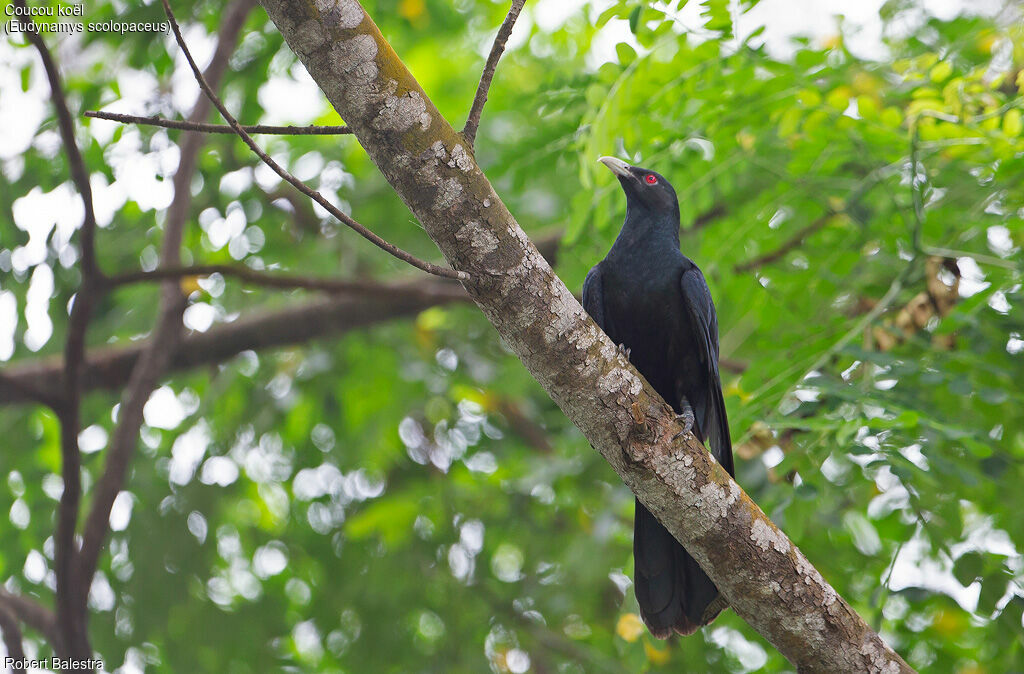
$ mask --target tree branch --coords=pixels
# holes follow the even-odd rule
[[[437,276],[463,281],[469,280],[469,275],[464,272],[449,269],[421,260],[387,241],[347,215],[328,201],[324,197],[288,172],[261,149],[230,113],[206,81],[195,62],[183,38],[168,0],[162,0],[164,8],[176,40],[186,59],[201,90],[237,134],[261,160],[283,179],[307,196],[315,201],[332,215],[383,250],[417,268]]]
[[[23,674],[27,671],[24,665],[25,657],[22,633],[17,618],[0,603],[0,628],[8,657],[13,659],[14,663],[10,670],[13,674]]]
[[[88,658],[91,654],[86,628],[86,617],[77,608],[87,594],[77,574],[75,533],[81,496],[80,456],[78,436],[80,426],[81,366],[84,358],[86,334],[102,275],[96,261],[95,248],[96,221],[89,175],[75,138],[74,122],[66,101],[58,68],[41,35],[32,29],[22,32],[39,53],[50,87],[63,148],[68,160],[70,174],[83,202],[84,218],[79,234],[81,281],[73,301],[64,349],[63,392],[52,400],[59,401],[54,408],[60,421],[63,489],[58,506],[54,546],[57,617],[63,643],[73,652]],[[26,0],[15,0],[15,6],[28,12]],[[35,21],[28,16],[19,20],[27,24]]]
[[[288,187],[282,187],[271,192],[262,192],[268,203],[277,209],[288,212],[288,209],[277,203],[280,199],[284,201],[292,208],[291,213],[295,227],[298,230],[315,234],[319,234],[321,230],[321,221],[317,216],[311,202],[301,194]]]
[[[444,281],[417,280],[394,283],[348,281],[351,293],[282,310],[249,316],[235,322],[215,327],[206,332],[187,335],[170,356],[167,371],[179,372],[220,363],[246,350],[261,351],[339,335],[386,321],[414,316],[427,308],[471,299],[460,285]],[[127,347],[107,347],[89,352],[82,368],[86,390],[117,390],[124,386],[141,354],[151,346],[146,340]],[[40,359],[7,368],[0,377],[0,405],[23,404],[36,400],[25,393],[24,385],[30,384],[38,395],[51,395],[61,387],[61,365],[51,359]],[[561,232],[539,238],[537,246],[549,263],[555,264]]]
[[[450,164],[443,161],[464,140],[446,122],[356,0],[343,0],[342,11],[319,13],[313,3],[261,0],[266,11],[371,157],[454,267],[473,272],[467,291],[529,371],[643,503],[701,564],[737,613],[776,646],[802,672],[868,671],[905,672],[912,671],[829,585],[785,535],[760,510],[692,434],[682,436],[674,413],[588,316],[529,241],[470,155]]]
[[[101,111],[85,111],[85,117],[118,122],[125,124],[134,124],[156,126],[170,129],[192,131],[210,134],[226,134],[235,135],[235,131],[231,126],[207,123],[165,119],[157,116],[139,116]],[[344,126],[318,126],[312,125],[302,126],[242,125],[242,129],[251,134],[288,135],[332,135],[351,134],[351,130]]]
[[[180,343],[183,329],[181,318],[186,302],[176,283],[168,282],[163,285],[160,312],[149,343],[133,365],[128,383],[122,394],[118,424],[114,431],[106,456],[104,471],[95,485],[91,509],[84,525],[79,563],[79,572],[83,589],[78,608],[87,617],[86,598],[97,567],[99,555],[109,530],[109,517],[112,506],[123,485],[138,439],[144,406],[170,361],[170,357]],[[183,233],[192,203],[190,186],[204,138],[201,134],[187,132],[181,137],[179,165],[173,180],[174,196],[167,212],[160,258],[161,267],[174,267],[180,265],[180,251]],[[224,11],[214,54],[207,68],[207,77],[217,84],[227,69],[230,56],[247,17],[255,4],[253,0],[234,0]],[[209,113],[209,103],[200,95],[189,117],[190,121],[201,122]]]
[[[33,599],[12,592],[0,587],[0,606],[18,620],[32,628],[41,634],[57,652],[62,652],[56,619],[53,613]]]
[[[49,84],[63,146],[69,163],[70,174],[83,202],[84,218],[80,234],[80,239],[83,273],[96,271],[96,264],[94,239],[96,224],[89,174],[75,139],[74,123],[64,94],[59,72],[50,52],[40,34],[35,30],[22,31],[26,38],[36,49],[40,55]],[[26,0],[15,0],[14,6],[27,10]],[[30,23],[34,21],[29,17],[19,17],[19,22]]]
[[[4,398],[2,391],[6,388],[15,392],[26,401],[36,402],[57,409],[61,400],[59,388],[54,391],[44,391],[38,388],[32,380],[12,376],[6,372],[0,372],[0,398]]]
[[[167,372],[179,372],[221,363],[246,350],[261,351],[341,335],[355,329],[367,328],[382,322],[411,317],[430,307],[472,300],[460,286],[440,282],[390,285],[339,280],[336,287],[332,284],[322,289],[332,293],[357,293],[363,297],[343,297],[325,304],[316,302],[282,311],[256,315],[238,322],[186,337],[172,356]],[[16,405],[36,401],[60,390],[61,366],[49,358],[10,367],[0,374],[0,405]],[[84,391],[117,390],[127,383],[132,368],[150,342],[146,341],[127,347],[106,348],[88,352],[83,367]],[[738,374],[747,370],[747,363],[722,357],[719,363],[721,369]],[[299,320],[294,329],[270,339],[261,339],[272,326],[284,325]],[[318,311],[344,322],[336,324],[330,319],[318,323]],[[31,391],[25,385],[35,385]]]
[[[823,228],[836,213],[830,210],[802,228],[785,241],[775,250],[735,265],[734,272],[741,273],[750,271],[775,262],[782,258],[787,254],[801,245],[805,238]]]
[[[512,0],[510,9],[496,35],[482,73],[474,99],[463,130],[462,135],[472,149],[474,144],[484,106],[487,100],[490,87],[498,64],[515,23],[525,4],[525,0]]]
[[[548,437],[548,430],[535,421],[524,411],[519,403],[510,398],[502,398],[497,405],[497,410],[505,419],[511,431],[540,453],[550,454],[553,449]]]
[[[701,213],[696,217],[690,228],[685,229],[680,233],[684,236],[688,233],[701,229],[709,225],[717,219],[725,215],[728,211],[724,203],[719,202],[711,206],[708,210]]]
[[[180,267],[164,267],[149,271],[140,271],[124,273],[110,278],[109,282],[111,289],[126,285],[217,274],[238,279],[250,285],[282,289],[298,289],[322,291],[333,293],[372,293],[381,287],[379,283],[341,279],[320,278],[281,274],[272,274],[256,270],[240,265],[216,264]]]
[[[329,337],[335,338],[348,332],[391,320],[414,316],[428,308],[470,299],[458,284],[435,281],[421,282],[370,286],[358,295],[345,295],[309,302],[282,310],[248,316],[234,322],[217,326],[204,333],[194,333],[183,338],[170,354],[166,372],[181,372],[221,363],[244,351],[263,351]],[[152,339],[127,346],[102,348],[90,351],[83,367],[83,374],[88,390],[120,390],[127,382],[142,353],[151,348]],[[20,382],[31,381],[43,392],[60,388],[60,366],[50,358],[7,369],[5,380]],[[15,388],[8,386],[0,379],[0,404],[18,404],[32,401]]]

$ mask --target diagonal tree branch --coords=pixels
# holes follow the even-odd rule
[[[644,504],[701,564],[737,613],[776,646],[802,672],[907,672],[912,671],[832,588],[789,539],[760,510],[692,434],[682,435],[674,413],[588,316],[529,241],[471,156],[449,165],[441,160],[464,140],[446,122],[356,0],[340,0],[339,11],[320,13],[314,3],[288,0],[261,0],[261,4],[370,156],[454,266],[474,273],[465,288],[527,369]]]
[[[18,619],[0,603],[0,628],[7,653],[7,657],[13,661],[9,671],[15,674],[22,674],[26,672],[22,633]]]
[[[55,651],[62,652],[63,649],[59,647],[60,639],[54,614],[35,600],[12,592],[0,587],[0,607],[19,621],[32,628],[45,637]]]
[[[474,99],[463,130],[462,135],[471,148],[473,147],[480,122],[483,109],[488,97],[489,90],[499,61],[504,51],[506,43],[525,4],[525,0],[512,0],[511,6],[507,15],[496,35],[482,73]]]
[[[830,210],[796,232],[776,249],[770,252],[734,265],[734,271],[738,273],[754,270],[777,261],[802,244],[805,238],[825,227],[836,213]]]
[[[270,192],[260,192],[263,198],[276,209],[289,212],[287,208],[275,202],[282,201],[288,204],[296,230],[316,234],[321,232],[321,222],[315,211],[311,202],[301,194],[292,189],[283,186]]]
[[[224,134],[235,135],[235,131],[231,126],[207,123],[165,119],[157,116],[139,116],[101,111],[87,111],[83,114],[89,118],[120,122],[126,124],[134,124],[155,126],[177,130],[194,131],[211,134]],[[290,135],[334,135],[351,134],[351,130],[344,126],[300,126],[242,125],[242,129],[251,134]]]
[[[49,84],[57,117],[58,126],[65,153],[68,159],[71,177],[83,202],[84,210],[84,219],[80,234],[80,244],[83,273],[97,271],[94,244],[96,224],[89,174],[75,139],[74,121],[67,104],[58,68],[50,52],[38,31],[30,29],[22,32],[39,53]],[[13,5],[27,11],[27,0],[15,0]],[[32,18],[19,17],[19,22],[32,23]]]
[[[138,439],[144,405],[170,362],[170,356],[180,343],[183,329],[181,317],[186,302],[176,283],[168,282],[163,285],[161,309],[149,343],[132,367],[130,378],[121,398],[118,425],[114,431],[107,453],[104,471],[95,486],[91,509],[84,525],[79,563],[82,590],[77,607],[84,622],[87,617],[86,598],[97,567],[99,555],[109,530],[109,515],[115,499],[123,485]],[[165,267],[179,266],[182,237],[192,203],[190,186],[204,137],[193,131],[182,135],[179,165],[173,180],[174,196],[167,212],[159,265]],[[206,72],[210,81],[218,84],[228,67],[229,59],[245,21],[255,4],[253,0],[234,0],[224,11],[215,51]],[[209,105],[201,95],[189,116],[189,121],[200,122],[209,114]],[[90,657],[76,650],[76,657]]]
[[[183,38],[168,0],[162,0],[163,4],[177,42],[192,70],[201,90],[237,134],[261,160],[283,179],[307,196],[315,201],[332,215],[381,249],[413,266],[436,276],[463,281],[469,280],[469,275],[464,272],[449,269],[421,260],[387,241],[350,217],[328,201],[319,193],[288,172],[261,149],[230,113],[208,83],[194,61]]]

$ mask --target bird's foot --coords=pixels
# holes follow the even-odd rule
[[[627,347],[623,343],[617,344],[617,350],[628,360],[630,357],[631,349]]]
[[[684,397],[682,403],[683,409],[681,414],[676,415],[675,420],[683,425],[683,430],[673,436],[673,442],[678,439],[692,433],[695,422],[695,417],[692,407]]]

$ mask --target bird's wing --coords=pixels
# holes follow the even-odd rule
[[[680,284],[685,307],[690,317],[690,323],[697,332],[695,341],[700,351],[699,357],[706,368],[708,378],[709,422],[706,433],[711,449],[715,457],[732,476],[734,472],[732,450],[726,410],[722,393],[718,364],[719,350],[717,317],[708,286],[701,272],[695,265],[682,273]]]
[[[603,300],[603,290],[600,263],[592,268],[588,273],[584,282],[582,292],[582,303],[583,307],[600,328],[607,331]]]

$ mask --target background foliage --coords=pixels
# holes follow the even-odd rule
[[[593,159],[613,152],[669,176],[681,197],[683,250],[703,267],[719,309],[727,402],[738,455],[738,480],[846,599],[915,667],[938,672],[1011,672],[1022,660],[1022,456],[1024,139],[1020,112],[1024,33],[1016,12],[940,20],[908,2],[891,1],[882,9],[888,57],[869,61],[850,52],[841,33],[825,43],[798,39],[784,58],[767,51],[759,34],[737,38],[727,2],[703,2],[702,26],[683,25],[677,7],[625,2],[581,9],[553,28],[523,19],[530,39],[505,55],[476,142],[479,161],[528,233],[564,232],[558,272],[574,290],[616,236],[624,204],[619,188]],[[785,671],[788,663],[731,612],[694,638],[657,643],[641,628],[630,589],[632,496],[500,343],[476,308],[456,304],[324,342],[241,356],[214,368],[174,376],[151,399],[138,455],[92,595],[91,637],[109,669],[237,672],[286,667],[304,671]],[[13,364],[59,353],[78,273],[71,236],[81,217],[48,107],[18,152],[7,149],[0,186],[0,339],[0,354]],[[192,261],[383,279],[412,273],[308,206],[287,206],[283,189],[232,136],[213,136],[202,152],[185,255]],[[176,155],[176,132],[82,120],[79,136],[101,203],[110,204],[97,240],[102,268],[122,271],[153,264]],[[10,587],[52,602],[53,510],[60,492],[58,424],[43,407],[1,408],[2,452],[0,575]],[[508,8],[500,2],[381,1],[363,3],[445,116],[461,123],[475,90],[482,48]],[[59,50],[74,113],[130,101],[131,112],[180,116],[194,93],[166,36],[87,34]],[[437,254],[353,138],[262,138],[273,155],[388,239],[426,258]],[[340,123],[324,101],[298,119],[269,119],[267,110],[306,75],[261,10],[251,16],[222,91],[242,121]],[[303,294],[256,290],[216,277],[189,281],[193,330],[301,301]],[[107,298],[90,327],[90,344],[125,343],[150,329],[157,288],[133,285]],[[11,37],[0,108],[47,94],[34,53]],[[99,473],[116,396],[99,391],[84,404],[86,489]],[[222,2],[175,3],[195,43],[216,30]],[[159,7],[95,1],[88,20],[160,21]],[[632,34],[612,62],[596,63],[593,48],[606,22],[626,22]]]

